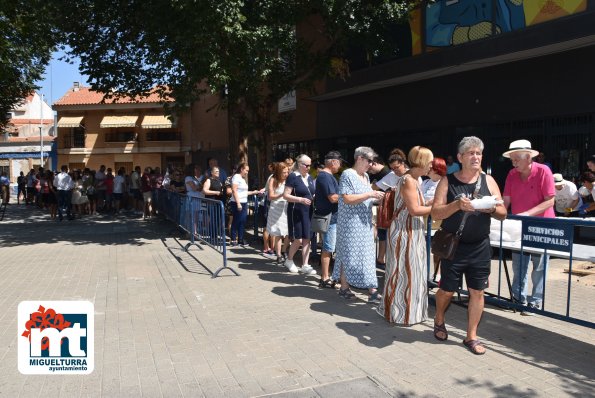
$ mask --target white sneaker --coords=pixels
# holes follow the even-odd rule
[[[284,264],[287,269],[292,273],[297,273],[298,271],[298,269],[293,260],[287,259]]]
[[[307,275],[316,275],[317,273],[310,265],[306,264],[299,269],[299,272],[304,274]]]

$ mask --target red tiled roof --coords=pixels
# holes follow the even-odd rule
[[[160,103],[159,95],[155,92],[151,93],[148,97],[140,98],[122,97],[117,99],[113,98],[107,99],[103,102],[104,94],[90,89],[89,87],[81,87],[76,91],[71,89],[61,98],[53,104],[54,106],[69,105],[84,105],[106,103],[106,104],[119,103],[123,104],[138,103]],[[173,99],[167,99],[166,102],[173,102]]]
[[[10,137],[8,138],[8,142],[28,142],[39,143],[41,139],[37,136],[38,137],[32,136],[28,137]],[[46,142],[54,141],[57,138],[53,136],[43,136],[43,141]]]

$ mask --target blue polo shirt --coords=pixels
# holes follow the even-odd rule
[[[316,191],[314,203],[316,214],[323,215],[327,215],[330,213],[336,214],[338,210],[338,203],[331,203],[328,199],[328,195],[338,194],[338,183],[334,176],[326,172],[320,172],[317,177],[316,182]]]

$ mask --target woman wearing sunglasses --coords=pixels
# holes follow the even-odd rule
[[[286,181],[283,197],[288,203],[288,230],[290,239],[293,239],[285,265],[291,273],[297,273],[298,271],[307,275],[316,275],[316,271],[308,263],[310,251],[311,239],[311,233],[310,222],[313,210],[312,206],[315,190],[313,179],[309,174],[311,164],[311,160],[307,155],[303,154],[298,156],[294,165],[293,171],[288,177]],[[302,255],[303,263],[302,267],[298,269],[293,260],[293,258],[301,244],[302,250]]]
[[[362,289],[367,289],[369,293],[369,302],[374,303],[380,302],[380,296],[377,290],[378,286],[378,280],[376,274],[376,259],[374,237],[374,226],[372,222],[372,208],[375,201],[381,200],[384,196],[384,192],[372,190],[367,172],[377,155],[370,147],[358,147],[354,154],[354,166],[342,173],[339,184],[339,198],[335,265],[332,277],[333,280],[340,280],[341,288],[338,296],[350,300],[356,296],[350,289],[350,285]]]

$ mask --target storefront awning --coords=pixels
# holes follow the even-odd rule
[[[144,129],[173,128],[173,122],[167,117],[162,115],[145,115],[140,126]]]
[[[116,116],[105,116],[102,120],[100,124],[100,128],[106,128],[129,127],[135,127],[138,116],[130,115],[120,115]]]
[[[62,128],[76,128],[81,127],[81,123],[84,117],[83,116],[77,117],[79,116],[75,117],[61,117],[58,122],[57,127]]]

